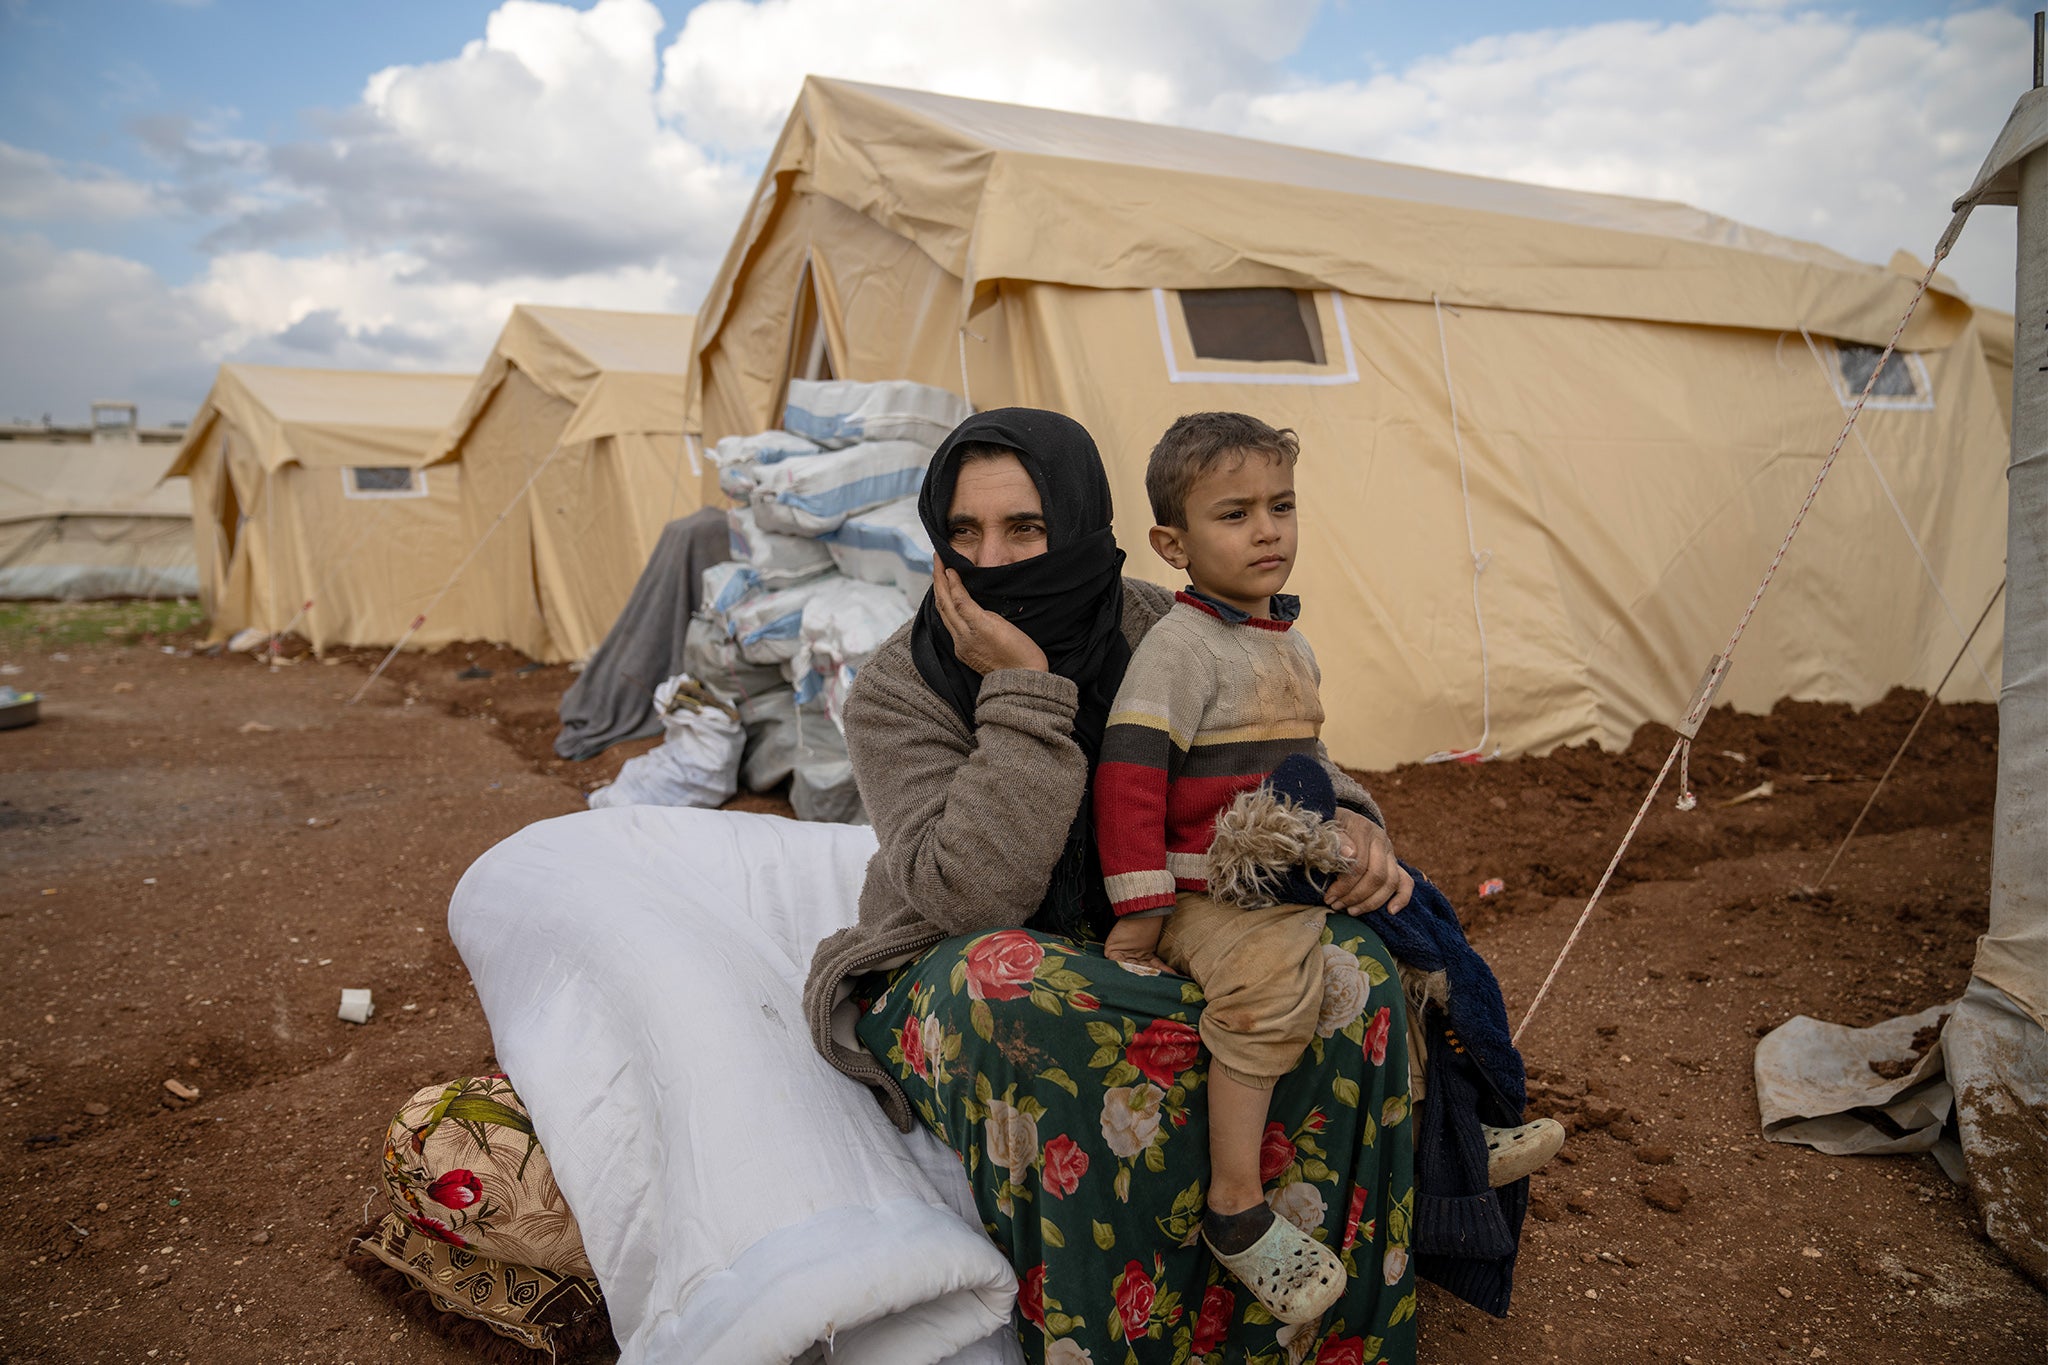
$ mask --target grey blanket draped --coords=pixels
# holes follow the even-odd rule
[[[564,759],[583,761],[620,742],[661,733],[651,691],[681,669],[686,628],[698,605],[703,570],[732,558],[725,514],[716,508],[706,508],[666,526],[623,611],[559,705],[561,728],[554,742],[555,752]]]

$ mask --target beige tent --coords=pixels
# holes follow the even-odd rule
[[[634,586],[664,523],[702,507],[717,485],[684,435],[684,385],[693,325],[691,317],[523,305],[514,308],[494,350],[455,419],[430,453],[431,473],[460,468],[464,546],[483,545],[462,579],[467,598],[464,634],[508,643],[537,660],[586,658],[600,643]]]
[[[1990,372],[1992,387],[2000,405],[2000,410],[2009,428],[2012,417],[2012,377],[2014,362],[2014,318],[2012,314],[1981,307],[1976,314],[1977,331]]]
[[[1063,409],[1088,424],[1108,458],[1132,570],[1170,580],[1145,543],[1144,456],[1161,429],[1187,410],[1244,409],[1301,432],[1302,552],[1294,581],[1325,676],[1329,743],[1346,762],[1376,766],[1479,745],[1513,754],[1591,739],[1616,746],[1643,720],[1672,721],[1739,614],[1914,286],[1902,275],[1677,205],[1485,180],[1226,137],[811,78],[806,84],[698,321],[691,402],[706,439],[774,424],[788,377],[915,378],[965,392],[979,409],[1017,402]],[[1787,696],[1870,702],[1895,685],[1933,686],[2001,575],[2005,427],[1968,302],[1944,282],[1924,302],[1859,429],[1929,564],[1924,568],[1860,446],[1851,445],[1751,630],[1721,698],[1754,710]],[[1946,696],[1988,698],[1984,675],[1966,665]],[[1995,677],[1993,630],[1977,652]]]
[[[177,434],[136,428],[128,405],[96,405],[126,411],[129,421],[77,429],[0,427],[0,599],[194,596],[199,591],[191,535],[190,495],[184,479],[159,481]]]
[[[472,381],[468,376],[298,369],[224,364],[168,472],[191,479],[191,508],[202,593],[215,639],[248,627],[300,633],[319,647],[335,644],[388,645],[399,640],[456,568],[472,542],[464,537],[459,467],[424,468],[437,439],[459,409]],[[425,647],[475,636],[463,626],[469,607],[460,584],[412,640]]]

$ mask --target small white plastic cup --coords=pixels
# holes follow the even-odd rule
[[[372,993],[369,989],[342,989],[338,1017],[345,1021],[358,1024],[366,1023],[374,1012]]]

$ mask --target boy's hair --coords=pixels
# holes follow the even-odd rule
[[[1231,412],[1203,412],[1180,416],[1164,433],[1150,454],[1144,482],[1156,525],[1187,528],[1187,500],[1197,480],[1227,455],[1260,454],[1293,464],[1299,459],[1300,443],[1293,429],[1277,429],[1247,414]]]

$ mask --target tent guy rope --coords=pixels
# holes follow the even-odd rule
[[[1691,744],[1712,705],[1743,636],[1846,443],[1904,331],[1929,288],[1937,269],[1952,247],[1966,210],[1959,212],[1939,242],[1911,298],[1792,519],[1758,585],[1721,651],[1712,658],[1676,728],[1679,735],[1553,964],[1515,1030],[1511,1040],[1518,1044],[1550,991],[1648,813],[1675,761],[1680,765],[1679,810],[1691,810],[1698,804],[1690,785],[1689,762]]]
[[[1965,636],[1966,632],[1920,540],[1862,432],[1854,432],[1854,438],[1913,550],[1943,610],[1959,637]],[[1799,332],[1832,391],[1834,381],[1814,339],[1804,327]],[[1971,652],[1968,657],[1986,686],[1995,698],[1999,689],[1975,654]]]
[[[424,609],[416,616],[369,677],[345,705],[352,706],[359,702],[404,646],[425,623],[431,613],[453,587],[497,529],[523,501],[539,477],[564,448],[558,441],[481,536]]]
[[[1482,679],[1482,732],[1475,744],[1466,750],[1436,751],[1423,760],[1427,763],[1479,759],[1483,760],[1490,733],[1490,661],[1480,594],[1480,580],[1491,559],[1491,551],[1481,551],[1476,544],[1466,458],[1448,352],[1447,338],[1443,320],[1444,308],[1439,297],[1431,294],[1458,467],[1460,492],[1468,551],[1472,564],[1472,605],[1478,640]]]
[[[1970,630],[1957,654],[1940,680],[1929,694],[1927,700],[1821,876],[1808,890],[1817,891],[1826,885],[1860,827],[1912,742],[1925,719],[1939,699],[1940,694],[1968,651],[1978,632],[2003,594],[2007,580],[2001,579],[1975,624]]]

